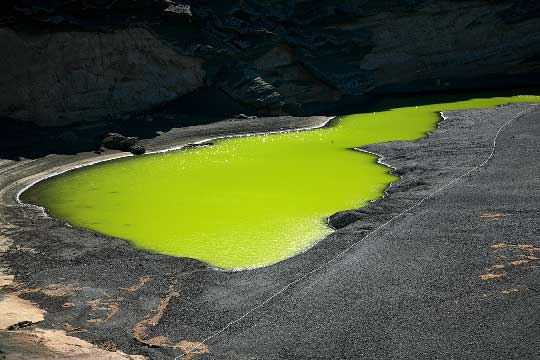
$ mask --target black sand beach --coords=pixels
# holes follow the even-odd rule
[[[50,359],[54,352],[36,339],[36,328],[61,330],[98,346],[90,351],[117,350],[156,359],[171,359],[192,350],[197,342],[221,332],[183,359],[323,359],[334,358],[391,359],[475,358],[480,359],[533,359],[539,357],[538,308],[540,241],[537,205],[540,192],[536,158],[540,150],[540,112],[535,104],[512,104],[494,109],[445,112],[438,129],[417,142],[394,142],[369,146],[364,149],[379,154],[401,179],[388,189],[387,196],[358,211],[348,211],[331,216],[328,223],[338,230],[304,253],[267,268],[240,272],[216,271],[197,261],[152,254],[134,248],[125,242],[79,228],[68,227],[60,221],[45,217],[39,209],[18,204],[15,197],[22,188],[53,171],[119,155],[115,152],[55,155],[23,161],[0,160],[0,242],[10,248],[1,254],[3,292],[32,301],[46,313],[43,320],[17,330],[0,333],[0,348],[7,358],[15,358],[25,350],[25,359]],[[258,132],[319,125],[328,118],[286,118],[229,121],[180,129],[143,141],[147,149],[155,151],[212,137],[243,132]],[[500,133],[492,160],[366,238],[374,230],[488,158],[499,127],[513,119]],[[334,258],[355,243],[350,250],[269,300],[276,292]],[[130,358],[118,352],[96,355],[89,352],[86,358]],[[25,321],[22,311],[13,319]]]

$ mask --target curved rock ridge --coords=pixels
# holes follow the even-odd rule
[[[215,111],[226,113],[242,108],[251,113],[297,115],[325,111],[348,103],[361,101],[368,94],[443,91],[540,84],[540,32],[540,4],[528,1],[426,1],[396,0],[383,2],[367,1],[258,0],[234,1],[112,0],[58,1],[12,0],[0,4],[0,45],[11,50],[0,61],[0,116],[33,121],[41,125],[59,125],[118,117],[130,112],[145,111],[181,98],[198,89],[202,102],[194,104],[187,100],[184,105],[198,112]]]

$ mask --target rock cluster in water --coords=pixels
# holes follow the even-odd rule
[[[9,51],[0,58],[0,116],[33,121],[41,125],[60,125],[83,121],[99,121],[106,117],[116,117],[191,97],[185,104],[201,112],[213,110],[218,112],[303,115],[362,100],[368,94],[449,90],[538,84],[540,80],[540,3],[526,0],[421,1],[405,0],[378,1],[282,0],[186,0],[86,0],[81,2],[67,1],[10,0],[0,4],[0,45]]]

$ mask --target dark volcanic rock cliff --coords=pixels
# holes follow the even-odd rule
[[[93,121],[148,109],[179,99],[195,90],[200,102],[187,101],[186,105],[209,104],[199,111],[215,110],[226,112],[228,108],[216,109],[217,104],[236,104],[252,112],[298,114],[320,111],[348,100],[359,101],[364,95],[399,92],[438,91],[538,84],[540,80],[540,8],[538,2],[477,0],[470,1],[358,0],[338,1],[288,0],[202,0],[181,2],[166,0],[63,0],[49,1],[11,0],[0,5],[0,44],[4,50],[0,63],[0,117],[30,120],[42,125],[59,125],[82,121]]]

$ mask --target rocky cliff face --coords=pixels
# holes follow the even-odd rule
[[[180,2],[169,0],[61,0],[51,1],[11,0],[1,5],[0,45],[6,50],[0,60],[0,116],[34,121],[43,125],[56,125],[97,120],[143,110],[175,100],[197,89],[212,89],[211,93],[256,112],[277,114],[284,113],[297,114],[321,111],[349,98],[360,100],[363,96],[376,93],[435,91],[538,84],[540,80],[540,4],[523,0],[424,1],[402,0],[375,1],[357,0],[340,1],[286,0],[197,0]]]
[[[0,37],[3,49],[9,49],[0,62],[0,114],[8,116],[28,120],[44,125],[59,125],[80,121],[96,121],[107,115],[117,116],[134,111],[144,110],[149,107],[173,100],[203,85],[205,73],[202,67],[203,59],[180,55],[160,41],[147,30],[139,28],[128,28],[107,33],[91,32],[56,32],[45,34],[32,34],[18,33],[10,29],[0,29]]]

